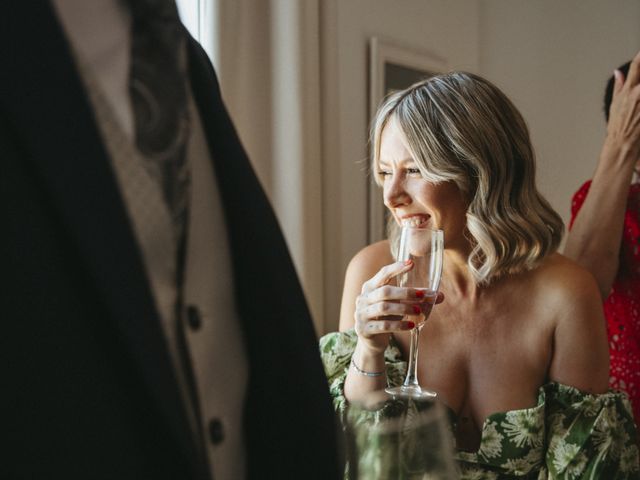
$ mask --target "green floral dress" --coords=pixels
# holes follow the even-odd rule
[[[639,457],[635,426],[627,397],[617,392],[595,395],[584,393],[572,387],[556,383],[550,383],[540,388],[536,407],[491,414],[483,423],[480,447],[476,453],[457,451],[455,455],[463,480],[550,479],[640,479]],[[344,383],[357,339],[355,331],[329,333],[320,339],[320,350],[335,407],[340,414],[344,414],[347,403],[344,394]],[[388,383],[393,386],[402,384],[407,367],[396,344],[392,341],[385,354]]]

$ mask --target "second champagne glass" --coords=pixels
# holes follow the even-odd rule
[[[425,290],[425,295],[435,298],[437,293],[442,273],[444,244],[444,235],[442,230],[407,226],[403,226],[397,256],[398,261],[412,260],[413,268],[404,274],[398,277],[398,286],[416,288]],[[406,378],[402,386],[386,388],[386,391],[390,394],[398,396],[421,397],[435,397],[437,393],[422,388],[419,384],[417,374],[418,346],[420,333],[431,311],[431,308],[424,310],[418,323],[415,328],[411,330],[409,360]]]

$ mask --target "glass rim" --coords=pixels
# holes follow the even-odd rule
[[[418,230],[431,231],[439,233],[444,233],[443,229],[436,228],[428,226],[422,226],[400,225],[400,229],[407,229]]]

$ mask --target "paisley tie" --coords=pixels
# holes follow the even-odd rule
[[[132,16],[132,50],[129,88],[133,107],[135,126],[135,143],[145,160],[145,167],[161,187],[164,199],[171,214],[178,256],[184,247],[188,208],[190,177],[186,154],[186,146],[189,130],[186,83],[186,37],[180,21],[174,0],[129,0]]]

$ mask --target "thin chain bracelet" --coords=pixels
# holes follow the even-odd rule
[[[385,372],[386,371],[374,372],[369,372],[361,369],[357,366],[352,357],[351,362],[351,364],[358,373],[365,376],[370,377],[377,377],[382,376]]]

